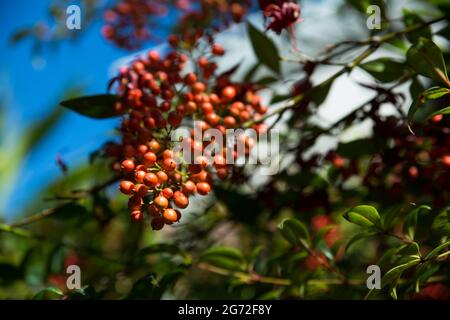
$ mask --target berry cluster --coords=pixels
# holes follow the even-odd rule
[[[185,54],[173,51],[163,58],[155,51],[150,51],[146,57],[135,60],[130,67],[122,68],[111,84],[116,84],[120,99],[116,104],[116,111],[123,115],[121,127],[122,140],[120,144],[108,144],[107,153],[116,159],[115,169],[121,171],[124,179],[120,184],[120,191],[130,197],[128,205],[133,219],[137,221],[142,220],[146,212],[152,219],[152,229],[160,229],[166,224],[171,224],[180,220],[181,216],[179,209],[185,209],[189,204],[189,197],[194,194],[205,195],[210,192],[215,173],[219,179],[225,179],[229,174],[230,165],[226,161],[228,149],[223,144],[219,150],[209,154],[203,154],[204,149],[215,140],[205,138],[206,130],[212,128],[225,135],[227,129],[242,127],[260,118],[267,110],[256,93],[253,85],[246,83],[231,83],[229,74],[215,75],[216,64],[211,57],[223,55],[225,50],[218,44],[212,44],[204,55],[193,61],[196,72],[183,72],[188,59]],[[181,126],[184,119],[191,131],[190,135],[182,139],[182,143],[187,145],[194,154],[201,154],[187,161],[177,151],[173,152],[172,130]],[[243,133],[239,138],[244,140],[246,155],[256,142]],[[260,132],[266,131],[265,124],[257,123],[249,126]],[[197,128],[202,130],[201,141],[196,137]],[[232,155],[235,160],[240,155],[235,149]],[[194,129],[192,119],[196,120]]]
[[[113,42],[118,46],[130,50],[139,48],[144,41],[149,40],[151,35],[149,31],[149,26],[152,18],[163,15],[167,12],[165,1],[159,0],[154,1],[146,0],[121,0],[116,6],[108,10],[104,14],[105,24],[102,29],[103,36],[108,40]]]
[[[420,199],[432,201],[434,206],[439,208],[445,206],[450,198],[450,147],[449,129],[446,124],[449,121],[441,116],[433,119],[427,124],[415,124],[416,134],[411,133],[399,119],[392,117],[383,118],[373,117],[375,124],[373,128],[374,134],[382,143],[377,147],[381,151],[373,154],[365,169],[358,165],[357,159],[346,159],[334,152],[330,153],[327,158],[338,171],[343,181],[347,180],[352,176],[357,175],[362,176],[362,183],[364,187],[368,188],[373,196],[378,195],[389,196],[394,201],[399,201],[401,197]]]
[[[251,5],[251,0],[183,0],[173,1],[159,0],[154,1],[144,0],[122,0],[114,7],[106,11],[104,16],[105,24],[102,31],[104,37],[118,46],[128,50],[132,50],[141,47],[143,43],[151,38],[152,34],[150,30],[153,25],[155,18],[159,17],[173,9],[175,15],[181,16],[178,23],[173,31],[177,33],[185,42],[194,45],[198,39],[204,35],[205,30],[212,30],[217,31],[229,26],[233,22],[240,22]]]

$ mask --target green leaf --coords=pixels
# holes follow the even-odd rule
[[[350,239],[347,243],[345,247],[345,252],[348,252],[349,248],[355,243],[360,240],[372,237],[372,236],[376,235],[376,232],[372,231],[365,231],[358,233],[351,238]]]
[[[219,246],[221,247],[214,247],[209,249],[202,253],[199,259],[204,262],[208,262],[214,265],[225,268],[230,269],[241,269],[244,262],[244,258],[239,250],[231,247],[225,247]]]
[[[333,82],[328,81],[312,88],[308,93],[307,96],[312,101],[318,106],[322,104],[325,101]]]
[[[426,26],[426,27],[421,28],[414,31],[406,34],[407,39],[412,43],[414,43],[418,42],[421,37],[431,40],[432,36],[431,28],[430,26]],[[406,27],[410,27],[416,25],[424,23],[424,21],[417,13],[404,9],[403,12],[403,20]]]
[[[118,116],[115,110],[115,104],[119,99],[117,95],[109,94],[103,94],[101,95],[85,96],[64,101],[59,104],[74,111],[82,115],[93,118],[100,119],[109,118],[113,117]]]
[[[265,86],[271,84],[272,84],[278,81],[278,79],[272,76],[266,76],[268,77],[264,77],[258,80],[256,80],[256,83],[260,85]]]
[[[450,25],[447,25],[446,27],[438,31],[437,34],[445,38],[449,41],[450,41]]]
[[[35,300],[52,300],[59,299],[64,296],[64,294],[59,288],[53,287],[49,287],[42,290],[35,295],[34,295],[32,299]]]
[[[397,266],[391,269],[382,277],[381,282],[381,289],[387,286],[388,285],[390,285],[399,280],[401,276],[404,271],[419,264],[420,264],[420,259],[416,258],[412,258],[412,260],[406,263]],[[368,293],[365,298],[365,299],[369,299],[375,296],[380,290],[375,289],[371,289]],[[392,294],[392,289],[391,292]]]
[[[372,155],[378,151],[379,148],[378,143],[380,142],[373,138],[363,138],[359,139],[344,143],[339,143],[336,152],[340,155],[347,158],[351,158],[360,157],[366,155]]]
[[[361,64],[359,67],[366,71],[376,79],[381,82],[392,82],[397,80],[404,75],[405,71],[405,67],[403,63],[389,58],[380,58],[375,60]]]
[[[440,252],[445,248],[449,246],[450,246],[450,240],[449,240],[436,247],[425,256],[425,260],[429,260],[434,258],[439,255]]]
[[[252,82],[253,78],[255,74],[258,70],[261,65],[259,64],[261,63],[256,63],[254,66],[249,69],[243,78],[243,81],[246,82]]]
[[[79,204],[75,203],[68,203],[57,209],[55,213],[52,216],[53,218],[61,220],[67,220],[67,219],[83,217],[87,216],[88,212],[85,207]]]
[[[264,64],[273,71],[278,74],[280,73],[280,59],[278,51],[275,45],[270,38],[269,38],[262,32],[256,28],[250,23],[247,23],[248,32],[254,52],[260,63]]]
[[[421,205],[410,212],[405,218],[405,220],[403,224],[403,233],[407,235],[409,238],[413,240],[415,235],[415,231],[417,224],[418,216],[423,213],[430,211],[431,209],[430,207],[425,205]]]
[[[383,225],[386,230],[390,229],[391,228],[396,224],[399,219],[401,215],[402,205],[395,205],[391,207],[384,210],[382,217]]]
[[[290,218],[286,218],[279,224],[278,228],[285,239],[293,245],[301,244],[301,239],[304,242],[309,243],[309,233],[307,227],[300,221],[296,219]]]
[[[438,234],[444,236],[450,236],[450,211],[449,209],[445,209],[436,216],[432,224],[432,230]]]
[[[409,64],[416,72],[420,74],[441,82],[448,84],[448,77],[444,59],[442,53],[440,49],[435,43],[430,40],[424,38],[420,38],[417,44],[413,45],[407,52],[407,60]]]
[[[435,100],[440,98],[450,93],[450,89],[441,87],[433,87],[426,90],[422,93],[422,97],[427,100]]]
[[[350,222],[358,225],[364,227],[374,227],[381,228],[381,220],[380,216],[378,212],[374,207],[367,205],[361,205],[355,207],[344,213],[344,218]]]

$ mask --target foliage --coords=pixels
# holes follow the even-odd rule
[[[261,25],[245,22],[249,41],[257,61],[254,67],[246,68],[240,64],[218,75],[214,58],[224,54],[215,41],[213,30],[225,30],[231,23],[243,21],[248,12],[267,13],[267,1],[259,1],[260,9],[246,1],[227,1],[222,16],[215,1],[210,1],[191,12],[178,7],[168,7],[186,14],[168,40],[178,60],[184,52],[196,66],[195,75],[204,82],[207,92],[221,95],[223,87],[234,86],[247,93],[241,100],[251,104],[247,97],[262,89],[269,91],[272,97],[267,113],[260,110],[262,103],[255,103],[255,117],[239,120],[240,127],[253,127],[266,123],[269,131],[284,121],[280,139],[281,170],[257,185],[253,183],[259,165],[231,166],[222,179],[211,178],[212,192],[207,198],[194,196],[180,223],[174,223],[160,231],[151,230],[147,210],[157,196],[153,192],[141,198],[131,220],[125,197],[117,192],[119,179],[130,179],[120,161],[127,160],[122,150],[113,158],[110,151],[113,144],[122,146],[131,140],[127,132],[134,130],[132,125],[123,125],[141,105],[141,95],[131,91],[139,87],[145,95],[147,88],[138,81],[142,70],[152,70],[159,86],[165,79],[151,61],[157,64],[155,56],[138,60],[110,82],[115,93],[64,99],[62,106],[92,118],[122,117],[122,126],[116,139],[92,156],[92,163],[71,170],[62,178],[43,188],[41,196],[51,202],[34,201],[29,207],[30,211],[15,223],[0,223],[0,298],[67,299],[149,299],[174,298],[317,299],[450,299],[450,261],[450,140],[449,136],[450,86],[448,75],[449,52],[438,46],[437,36],[450,40],[448,26],[436,31],[434,25],[444,21],[449,25],[449,4],[444,1],[427,1],[428,11],[404,10],[402,21],[388,19],[390,7],[383,1],[375,1],[382,6],[383,28],[372,31],[367,39],[338,42],[311,59],[296,49],[294,24],[301,21],[297,17],[276,26],[286,26],[280,36],[271,19],[264,32]],[[318,123],[315,118],[337,80],[357,69],[363,70],[373,81],[361,85],[374,93],[366,102],[329,126]],[[337,136],[367,121],[372,127],[370,136],[338,141],[331,150],[320,152],[314,148],[322,138]],[[167,111],[183,113],[185,95],[196,94],[194,84],[180,78],[175,80],[174,95]],[[35,145],[59,118],[59,108],[49,119],[31,129],[32,139],[24,134],[22,157]],[[81,266],[83,287],[78,290],[67,290],[65,268],[73,263]],[[381,289],[368,290],[366,267],[375,264],[382,270]],[[343,10],[350,10],[365,20],[366,1],[344,1]],[[143,39],[115,38],[109,33],[108,39],[125,48],[141,47]],[[318,84],[315,80],[319,68],[332,64],[336,72]],[[287,58],[273,39],[286,37],[292,48]],[[165,125],[152,131],[161,143],[168,131]],[[280,90],[292,76],[296,80],[288,92]],[[176,124],[190,128],[194,116]],[[287,19],[289,11],[280,7],[278,18]],[[391,53],[372,60],[372,54],[381,50]],[[405,84],[409,85],[409,99],[398,89]],[[381,109],[389,105],[394,112],[386,116]],[[269,75],[262,78],[259,72],[262,66]],[[192,114],[201,118],[204,114],[196,109]],[[199,26],[199,15],[204,17],[205,25]],[[181,182],[190,172],[184,170]],[[108,9],[119,12],[119,5]],[[159,87],[152,94],[159,97]]]

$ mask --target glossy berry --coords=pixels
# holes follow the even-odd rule
[[[163,213],[163,217],[165,221],[165,222],[170,224],[178,221],[179,219],[179,215],[175,210],[171,208],[166,208]]]
[[[133,183],[130,181],[125,180],[120,183],[120,191],[125,194],[133,194],[134,188],[134,183]]]
[[[133,172],[135,168],[135,164],[134,161],[130,160],[123,160],[121,164],[121,170],[124,172],[128,173]]]
[[[163,209],[167,208],[169,203],[168,200],[168,199],[161,195],[158,195],[153,201],[156,206],[162,209]]]
[[[211,186],[206,182],[200,182],[196,184],[196,187],[197,191],[200,195],[204,195],[208,194],[211,190]]]
[[[143,181],[145,185],[146,185],[151,188],[153,188],[159,183],[158,178],[154,173],[147,173],[145,176]]]
[[[181,194],[174,198],[174,202],[176,206],[182,209],[186,208],[189,204],[189,200],[188,199],[185,195],[181,193]]]

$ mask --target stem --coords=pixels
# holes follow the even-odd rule
[[[11,227],[20,227],[39,221],[48,217],[58,212],[62,208],[68,204],[77,201],[95,194],[112,184],[118,181],[119,177],[114,176],[114,177],[101,184],[95,186],[87,190],[73,190],[73,196],[65,197],[56,197],[67,200],[71,200],[73,201],[66,202],[53,208],[45,209],[38,213],[25,218],[9,225]]]
[[[86,246],[81,247],[69,242],[63,241],[56,241],[47,238],[41,235],[35,234],[28,230],[5,224],[0,224],[0,232],[3,232],[13,234],[13,235],[29,239],[33,239],[43,241],[48,241],[53,242],[62,246],[74,249],[78,252],[85,252],[106,261],[114,263],[120,264],[120,262],[116,260],[105,257],[102,252],[98,250],[91,247],[84,247]]]
[[[448,255],[450,255],[450,251],[447,251],[437,256],[436,259],[440,259],[447,256]]]
[[[369,45],[369,47],[363,52],[337,72],[327,79],[319,84],[311,88],[307,93],[311,93],[315,89],[321,86],[326,86],[342,75],[352,70],[378,49],[383,44],[395,38],[420,29],[444,20],[448,16],[444,16],[430,21],[414,25],[399,31],[392,32],[381,37],[372,37],[366,40],[360,41],[354,41],[344,42],[341,44],[348,43],[352,43],[362,45]],[[284,112],[288,109],[294,108],[306,95],[303,93],[294,97],[283,106],[266,115],[255,121],[251,121],[244,123],[243,127],[250,127],[255,124],[262,122],[274,115]],[[339,43],[335,48],[339,46]]]
[[[245,282],[256,282],[276,285],[283,286],[289,286],[292,284],[291,280],[287,279],[269,277],[261,276],[257,274],[252,274],[239,271],[234,271],[215,266],[205,263],[201,263],[197,265],[200,269],[208,271],[225,276],[231,276],[239,279]]]
[[[230,276],[239,279],[244,282],[249,283],[255,282],[280,286],[290,286],[293,284],[291,280],[282,278],[268,277],[264,276],[254,273],[247,273],[239,271],[234,271],[215,266],[205,263],[201,263],[197,265],[200,269],[204,270],[221,275],[226,276]],[[314,285],[337,285],[342,284],[342,281],[338,279],[312,279],[307,281],[307,284]],[[352,279],[354,280],[348,280],[346,283],[353,285],[361,285],[365,283],[365,280]]]

